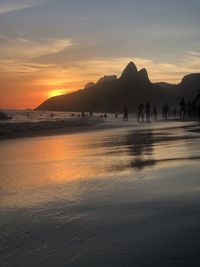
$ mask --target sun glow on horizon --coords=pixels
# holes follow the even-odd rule
[[[52,90],[48,92],[48,96],[49,98],[61,95],[65,94],[70,93],[70,90],[66,89],[55,89],[57,90]]]

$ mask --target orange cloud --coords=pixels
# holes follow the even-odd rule
[[[145,67],[148,71],[151,81],[155,82],[159,81],[163,81],[175,83],[179,83],[182,77],[188,73],[197,72],[200,65],[200,57],[195,53],[188,52],[178,63],[158,62],[148,59],[135,57],[131,58],[127,57],[119,58],[99,58],[87,60],[82,60],[74,62],[71,66],[62,64],[48,64],[33,62],[30,60],[19,58],[12,59],[6,58],[2,59],[0,63],[0,81],[1,85],[0,102],[0,107],[27,108],[34,108],[47,98],[61,93],[70,92],[83,88],[85,84],[91,81],[95,82],[101,77],[105,75],[115,74],[119,77],[123,69],[129,61],[134,61],[138,68],[140,69]]]

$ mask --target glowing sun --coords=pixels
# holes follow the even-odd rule
[[[48,96],[49,98],[52,97],[57,96],[68,93],[68,90],[64,89],[55,89],[57,90],[53,90],[48,92]]]

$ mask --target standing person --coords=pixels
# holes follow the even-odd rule
[[[163,115],[164,119],[167,119],[168,115],[169,107],[165,101],[163,108]]]
[[[165,118],[165,108],[166,107],[162,106],[162,117]]]
[[[145,107],[146,111],[146,116],[147,122],[150,122],[151,108],[151,106],[149,102],[147,102]]]
[[[157,114],[158,116],[157,111],[157,107],[155,105],[153,108],[153,116],[154,120],[157,120]]]
[[[143,122],[144,120],[144,104],[141,102],[138,107],[138,112],[137,121],[139,122],[140,121],[140,117],[141,117]]]
[[[126,106],[125,105],[123,113],[124,115],[123,119],[126,120],[128,120],[128,110]]]
[[[200,121],[200,89],[196,97],[196,109],[198,118]]]
[[[186,111],[186,103],[184,97],[183,97],[180,102],[179,104],[180,106],[180,118],[185,117]]]

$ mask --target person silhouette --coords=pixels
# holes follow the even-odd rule
[[[140,117],[141,117],[143,122],[144,120],[144,104],[141,102],[138,107],[138,112],[137,121],[139,122],[140,121]]]
[[[180,106],[180,118],[185,117],[186,111],[186,103],[184,97],[183,97],[180,102],[179,104]]]
[[[123,115],[123,120],[128,120],[128,110],[126,106],[125,106],[123,111],[124,117]]]
[[[153,116],[154,120],[157,120],[157,115],[158,115],[157,111],[157,107],[155,105],[153,108]]]
[[[146,106],[145,104],[146,114],[146,118],[147,122],[150,122],[151,108],[151,106],[149,102],[147,100]]]
[[[165,101],[163,108],[163,115],[164,119],[167,119],[168,115],[169,107]]]

